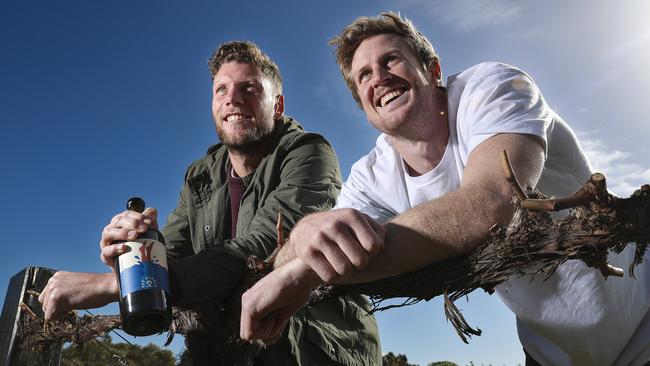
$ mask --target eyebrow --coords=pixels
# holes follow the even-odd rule
[[[245,80],[235,83],[231,81],[220,81],[216,80],[213,84],[216,86],[220,86],[228,84],[243,85],[249,85],[262,86],[263,88],[263,82],[253,79],[248,79],[250,80]]]
[[[396,47],[392,47],[385,51],[384,53],[380,54],[379,59],[383,61],[386,57],[392,54],[396,54],[403,55],[403,53]],[[350,69],[350,74],[355,78],[353,79],[358,80],[359,76],[369,68],[368,65],[364,65],[364,66],[360,68],[361,69],[355,71],[355,70]]]

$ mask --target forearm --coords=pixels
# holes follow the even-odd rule
[[[273,268],[275,269],[287,263],[296,258],[296,255],[292,244],[291,244],[290,240],[286,240],[284,244],[278,251],[273,262]]]
[[[493,192],[484,190],[460,189],[439,199],[422,204],[411,209],[396,217],[384,225],[387,233],[384,247],[363,271],[358,271],[342,279],[341,283],[354,283],[367,282],[417,270],[432,264],[469,253],[482,243],[487,237],[490,229],[494,224],[508,222],[514,211],[507,192],[498,195]]]
[[[120,299],[119,288],[116,276],[113,272],[103,274],[98,278],[100,286],[103,290],[103,302],[109,303],[119,301]]]
[[[508,223],[514,211],[512,200],[514,190],[511,184],[505,179],[500,155],[503,150],[508,150],[512,165],[522,185],[534,187],[541,174],[543,163],[543,149],[536,137],[522,135],[497,135],[477,147],[472,154],[463,176],[463,182],[460,188],[439,198],[419,205],[397,216],[385,225],[387,232],[384,247],[363,271],[359,271],[343,279],[347,282],[365,282],[417,270],[434,263],[469,253],[485,241],[492,225]]]
[[[327,282],[365,282],[417,270],[431,264],[471,252],[487,238],[490,229],[493,225],[509,222],[513,212],[512,198],[514,193],[513,187],[505,178],[500,157],[503,150],[509,151],[513,168],[524,186],[535,186],[543,167],[543,149],[536,137],[512,134],[496,135],[477,147],[470,157],[459,188],[438,198],[418,205],[397,216],[383,226],[351,209],[343,209],[311,215],[300,222],[291,234],[291,243],[282,254],[282,261],[297,255]]]
[[[69,311],[77,309],[87,309],[100,307],[119,300],[119,292],[116,277],[114,273],[87,273],[58,271],[52,276],[39,296],[38,300],[43,304],[43,309],[45,313],[45,319],[50,320],[58,319]]]

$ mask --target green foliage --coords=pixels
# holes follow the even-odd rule
[[[171,351],[162,349],[151,343],[145,346],[133,345],[123,343],[113,344],[111,340],[110,336],[106,336],[90,342],[81,347],[69,346],[64,349],[62,355],[61,366],[116,366],[121,365],[120,358],[124,360],[128,365],[149,366],[175,366],[175,359]]]
[[[389,352],[382,357],[382,366],[416,366],[414,365],[409,364],[406,356],[402,354],[398,354],[397,356],[391,352]]]
[[[438,362],[433,362],[428,364],[427,366],[459,366],[456,363],[448,361],[436,361]]]

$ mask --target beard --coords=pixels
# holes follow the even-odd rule
[[[249,128],[241,134],[236,135],[232,134],[226,134],[221,125],[217,125],[217,134],[222,143],[230,150],[235,150],[241,152],[247,152],[259,149],[271,134],[275,128],[275,123],[268,124],[264,123],[265,124],[258,124]]]
[[[431,103],[428,97],[423,98],[421,97],[412,101],[412,105],[407,110],[402,110],[398,115],[386,116],[377,115],[375,120],[367,118],[375,128],[389,136],[396,137],[413,141],[419,141],[425,136],[424,132],[430,129],[435,119],[440,113],[440,109]],[[423,94],[426,90],[419,90],[419,94]],[[421,89],[425,89],[421,86],[415,86]]]

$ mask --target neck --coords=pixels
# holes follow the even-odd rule
[[[244,177],[248,175],[254,171],[259,165],[263,156],[261,151],[250,152],[252,151],[243,152],[236,150],[228,149],[228,155],[233,169],[237,176]]]
[[[394,138],[391,139],[392,145],[396,149],[406,165],[408,173],[412,176],[419,176],[433,169],[439,164],[443,157],[447,145],[449,132],[447,127],[444,132],[442,131],[435,135],[433,140],[429,142],[421,141],[413,141],[401,140]]]
[[[227,146],[228,156],[233,169],[237,176],[244,177],[253,172],[259,165],[262,159],[267,153],[267,149],[273,136],[273,132],[271,132],[262,137],[256,142],[242,148],[238,148],[231,146]]]
[[[390,136],[391,143],[406,164],[409,174],[413,176],[419,176],[431,170],[437,166],[443,157],[449,138],[449,128],[447,116],[447,102],[446,93],[441,90],[433,95],[434,100],[432,104],[435,107],[425,116],[417,116],[424,120],[419,123],[412,124],[418,126],[417,133],[412,136]]]

